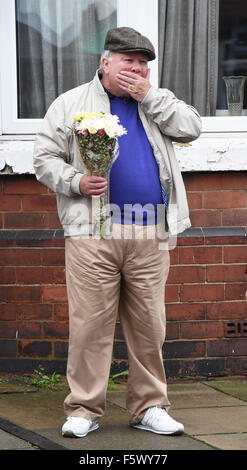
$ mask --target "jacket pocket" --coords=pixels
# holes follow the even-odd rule
[[[58,214],[60,221],[62,225],[84,225],[90,223],[91,215],[91,199],[83,197],[79,195],[72,198],[66,196],[62,194],[58,194],[57,197]]]

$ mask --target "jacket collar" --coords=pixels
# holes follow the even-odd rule
[[[104,95],[106,94],[106,92],[101,82],[102,74],[102,73],[100,69],[97,69],[96,73],[93,79],[93,85],[94,85],[96,89],[99,94]]]

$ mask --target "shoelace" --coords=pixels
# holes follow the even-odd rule
[[[151,426],[155,420],[157,420],[159,421],[161,417],[161,413],[167,417],[167,413],[165,409],[164,409],[160,406],[153,406],[155,407],[151,407],[147,412],[145,417],[145,421]]]

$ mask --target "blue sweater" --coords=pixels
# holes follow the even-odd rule
[[[118,115],[120,122],[127,130],[127,134],[119,138],[120,153],[118,157],[111,168],[110,177],[110,203],[118,205],[121,210],[121,216],[113,210],[112,222],[130,224],[134,223],[142,225],[153,224],[157,223],[157,213],[156,206],[163,203],[162,190],[159,178],[159,171],[158,166],[138,113],[138,104],[136,100],[132,99],[121,99],[110,94],[111,113]],[[136,209],[125,205],[132,205],[137,204]]]

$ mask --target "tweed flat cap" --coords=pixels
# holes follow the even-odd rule
[[[133,28],[125,27],[116,28],[110,29],[107,33],[105,40],[104,49],[109,50],[115,52],[141,52],[146,53],[149,61],[154,60],[156,57],[154,48],[152,44],[148,38],[142,35]]]

